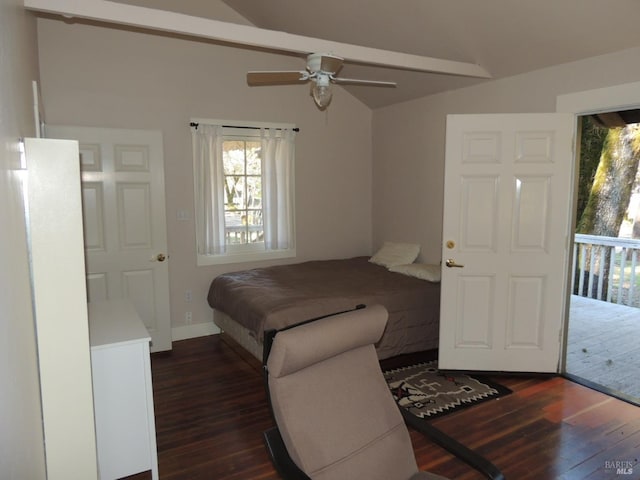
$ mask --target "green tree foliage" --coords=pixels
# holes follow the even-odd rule
[[[581,165],[579,195],[581,191],[583,204],[578,206],[578,222],[575,232],[602,236],[617,237],[630,200],[640,161],[640,124],[634,124],[616,128],[600,128],[594,125],[587,125],[583,122],[581,145],[587,150],[581,153]],[[594,266],[594,277],[598,279],[600,271],[603,276],[603,286],[605,292],[608,287],[610,264],[610,256],[606,254],[596,257],[595,263],[591,263],[591,249],[584,252],[586,256],[585,263],[587,270]],[[598,156],[598,145],[601,141],[602,131],[606,133]],[[595,158],[598,158],[595,174],[592,173]],[[585,271],[584,276],[588,279],[589,273]],[[585,192],[590,183],[587,196]],[[579,287],[576,279],[576,289]],[[585,159],[585,152],[589,157]],[[591,174],[592,180],[588,182]]]
[[[603,145],[608,133],[608,129],[599,125],[589,116],[581,117],[580,157],[579,176],[577,194],[577,215],[576,217],[579,221],[587,204],[595,176],[600,160]],[[584,233],[579,231],[576,233]]]
[[[640,127],[635,124],[624,127],[609,129],[603,145],[602,151],[589,196],[577,226],[577,232],[605,236],[617,236],[625,214],[630,199],[640,160]]]

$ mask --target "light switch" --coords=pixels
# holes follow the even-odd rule
[[[181,221],[186,221],[190,220],[190,212],[187,210],[182,210],[182,209],[177,211],[177,219]]]

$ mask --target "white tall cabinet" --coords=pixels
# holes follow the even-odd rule
[[[149,346],[151,338],[132,304],[126,299],[89,303],[89,323],[98,460],[98,466],[101,480],[111,480],[150,470],[154,480],[158,480],[156,437]]]
[[[81,206],[80,172],[78,143],[74,141],[26,138],[24,142],[25,156],[23,163],[14,173],[22,177],[28,230],[28,241],[38,355],[47,476],[47,480],[96,480],[98,474],[96,466],[96,447],[86,295],[82,213]]]

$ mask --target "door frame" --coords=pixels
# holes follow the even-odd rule
[[[575,117],[575,123],[577,132],[578,117],[591,114],[640,108],[640,82],[629,83],[560,95],[556,99],[556,113],[573,113]],[[559,373],[566,374],[566,359],[570,311],[571,282],[568,278],[565,305],[565,310],[563,324],[561,328],[562,336],[559,369]],[[574,184],[572,201],[573,205],[571,224],[571,232],[575,232],[577,199],[576,188],[579,172],[579,161],[580,155],[579,140],[576,136],[576,144],[574,163]],[[569,262],[573,261],[573,253],[574,237],[570,234],[568,258]],[[571,275],[570,268],[567,275]]]

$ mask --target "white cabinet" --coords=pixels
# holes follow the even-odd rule
[[[95,415],[99,473],[101,480],[111,480],[150,470],[154,480],[158,480],[157,456],[153,399],[149,349],[150,337],[142,321],[128,300],[111,300],[88,304]]]
[[[25,139],[25,171],[10,172],[24,181],[25,204],[28,233],[28,240],[40,379],[46,470],[48,480],[97,480],[96,443],[88,335],[84,253],[78,146],[76,141],[43,139]],[[11,286],[2,285],[4,292],[11,292]],[[3,345],[12,340],[3,336]],[[2,428],[8,427],[3,417]],[[6,401],[2,392],[0,402]],[[0,468],[5,473],[4,462]],[[10,348],[21,348],[20,344]]]

